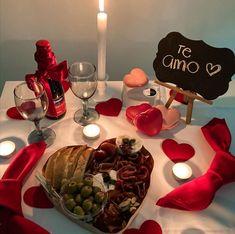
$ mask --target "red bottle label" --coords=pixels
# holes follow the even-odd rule
[[[64,114],[66,111],[66,106],[64,98],[64,96],[62,96],[56,99],[52,100],[51,100],[49,105],[48,110],[46,115],[49,117],[53,118],[57,118]]]

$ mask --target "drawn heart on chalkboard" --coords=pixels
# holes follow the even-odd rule
[[[217,64],[218,65],[214,65],[211,63],[207,63],[206,66],[206,70],[209,75],[212,76],[221,71],[221,65]]]

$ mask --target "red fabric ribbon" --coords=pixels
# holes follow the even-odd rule
[[[67,62],[68,61],[64,61],[60,63],[49,68],[43,72],[37,70],[35,74],[29,74],[25,76],[25,78],[26,82],[31,83],[31,81],[37,81],[43,84],[43,85],[46,90],[48,95],[50,95],[48,100],[52,99],[50,88],[47,80],[48,80],[49,77],[50,79],[60,81],[63,87],[65,93],[69,88],[69,84],[67,80],[66,79],[68,75]]]
[[[205,174],[176,188],[165,196],[159,199],[156,204],[160,206],[165,207],[173,208],[183,210],[189,210],[193,211],[200,210],[207,208],[211,203],[218,189],[223,185],[228,183],[235,182],[235,157],[228,151],[231,143],[231,134],[227,125],[224,119],[214,118],[207,124],[201,128],[205,138],[210,145],[216,152],[215,156],[209,168]]]
[[[0,234],[32,234],[30,233],[39,234],[48,234],[50,233],[38,225],[24,218],[21,205],[21,191],[24,180],[27,175],[28,175],[32,168],[42,156],[46,148],[46,142],[39,142],[30,145],[22,149],[16,154],[14,159],[10,165],[5,172],[0,182]]]
[[[50,85],[49,87],[48,79],[59,81],[60,81],[63,87],[64,92],[66,92],[69,88],[69,84],[67,80],[66,79],[68,75],[67,61],[64,61],[60,63],[56,65],[56,64],[50,65],[52,66],[45,65],[46,69],[42,71],[37,70],[35,74],[29,74],[25,76],[25,78],[26,82],[30,84],[33,81],[37,81],[41,83],[46,91],[49,101],[49,106],[50,110],[52,113],[56,113],[55,107],[53,103],[53,100]]]

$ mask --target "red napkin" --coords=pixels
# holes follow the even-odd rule
[[[46,148],[46,142],[39,142],[30,145],[22,149],[16,154],[14,159],[10,165],[5,172],[0,182],[0,219],[1,221],[0,234],[32,234],[30,233],[39,234],[48,234],[50,233],[38,225],[24,218],[22,211],[21,204],[21,191],[24,180],[27,175],[28,175],[32,168],[42,156]]]
[[[231,135],[228,127],[224,119],[214,118],[207,124],[201,128],[205,138],[211,146],[216,152],[215,156],[209,168],[205,174],[197,178],[178,187],[169,193],[164,197],[159,199],[156,204],[160,206],[178,209],[183,210],[188,210],[193,211],[205,209],[209,206],[213,199],[217,190],[223,185],[228,183],[235,182],[235,157],[228,151],[231,143]]]

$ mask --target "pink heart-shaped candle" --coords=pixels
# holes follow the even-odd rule
[[[139,229],[133,228],[127,229],[122,233],[125,234],[162,234],[162,230],[161,227],[156,221],[152,220],[148,220],[146,221],[141,225]]]
[[[98,113],[107,116],[118,116],[121,110],[122,106],[122,101],[120,99],[116,98],[112,98],[108,100],[103,102],[98,103],[95,108]]]
[[[145,134],[151,136],[157,135],[161,130],[163,121],[162,115],[160,110],[154,107],[152,107],[141,113],[137,114],[133,121],[134,124],[137,128],[139,130]]]
[[[188,160],[194,156],[195,152],[194,148],[190,145],[186,143],[177,143],[175,140],[171,139],[165,139],[162,143],[162,148],[164,152],[170,160],[176,163],[179,162],[187,161]]]
[[[163,121],[162,130],[168,130],[173,128],[177,126],[180,120],[180,113],[177,109],[173,108],[167,108],[163,105],[157,105],[156,108],[158,108],[161,112],[163,117]]]
[[[142,103],[142,104],[134,106],[129,106],[126,110],[126,116],[129,122],[133,123],[134,118],[139,114],[151,108],[152,106],[150,104],[146,103]]]
[[[148,83],[148,78],[144,71],[142,69],[138,68],[133,68],[130,73],[125,75],[123,79],[124,84],[129,87],[141,87]]]

